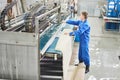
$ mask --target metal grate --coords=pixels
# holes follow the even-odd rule
[[[63,75],[62,62],[62,58],[58,58],[58,60],[54,60],[54,58],[52,57],[47,57],[45,56],[40,62],[40,76],[41,80],[62,80]]]

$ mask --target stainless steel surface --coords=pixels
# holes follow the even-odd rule
[[[7,32],[0,32],[0,38],[1,36],[0,43],[0,79],[7,79],[14,80],[12,79],[17,80],[15,79],[22,80],[39,80],[40,72],[39,67],[40,69],[39,64],[40,57],[39,54],[39,37],[38,37],[33,33],[23,33]]]

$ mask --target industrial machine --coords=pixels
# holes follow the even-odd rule
[[[120,8],[119,10],[120,4],[120,0],[108,0],[107,3],[108,3],[107,6],[106,13],[103,17],[106,23],[105,22],[106,26],[105,24],[106,28],[104,29],[109,30],[115,30],[119,31],[120,24],[119,20],[120,22]],[[105,9],[104,8],[104,10],[105,10]]]
[[[14,1],[13,2],[9,4],[5,7],[1,13],[0,18],[0,25],[2,30],[8,29],[7,28],[5,25],[5,17],[8,13],[11,8],[18,2]]]
[[[55,45],[56,45],[59,38],[57,36],[64,26],[60,24],[61,19],[66,19],[66,16],[67,18],[69,14],[64,14],[60,12],[61,8],[60,5],[53,6],[53,8],[49,10],[48,10],[47,6],[41,4],[37,4],[37,5],[33,7],[27,12],[14,18],[15,19],[5,20],[5,16],[6,16],[8,10],[11,9],[16,2],[14,2],[5,7],[0,16],[0,26],[1,28],[0,33],[0,37],[3,39],[0,39],[0,64],[0,79],[23,80],[62,80],[63,78],[63,56],[61,52],[56,50],[55,49]]]
[[[28,32],[34,32],[35,25],[34,21],[35,23],[35,17],[40,15],[44,13],[45,13],[45,7],[39,4],[38,4],[34,7],[28,12],[24,13],[24,14],[13,19],[11,19],[7,21],[5,21],[5,17],[7,14],[7,13],[9,10],[10,9],[13,7],[16,2],[17,1],[10,3],[9,5],[5,7],[5,9],[1,12],[0,21],[0,26],[3,31],[6,31],[4,30],[9,31],[15,31],[19,32],[17,31]],[[40,20],[40,23],[45,22],[45,18],[42,20]]]
[[[118,8],[119,4],[119,0],[108,0],[108,7],[107,16],[110,17],[119,17],[119,9]]]

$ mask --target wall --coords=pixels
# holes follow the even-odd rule
[[[105,3],[106,5],[106,0],[78,0],[78,13],[79,15],[81,11],[87,11],[89,14],[89,16],[99,16],[100,14],[101,5],[102,7]]]

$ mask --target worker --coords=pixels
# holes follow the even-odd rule
[[[54,3],[54,4],[53,8],[57,7],[57,3]]]
[[[74,25],[78,26],[78,30],[76,30],[72,32],[69,33],[70,36],[79,36],[80,40],[79,47],[79,53],[78,55],[79,63],[85,62],[84,63],[86,66],[85,74],[86,73],[90,72],[89,71],[90,63],[89,48],[90,33],[90,27],[87,20],[88,14],[87,12],[82,12],[80,15],[80,20],[67,20],[66,23],[73,25]]]
[[[74,0],[73,0],[70,5],[70,6],[71,18],[73,18],[75,14],[74,15],[75,9],[75,4]]]

